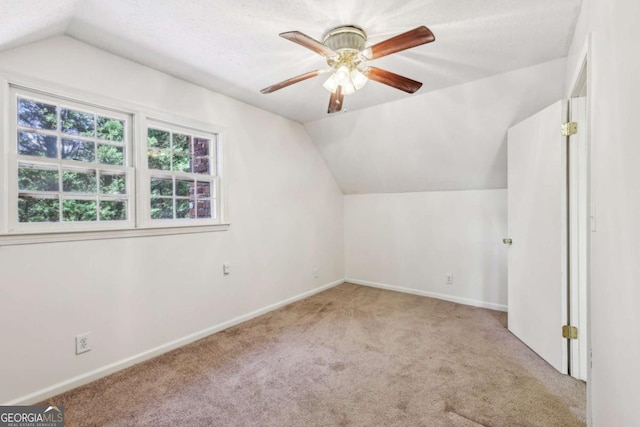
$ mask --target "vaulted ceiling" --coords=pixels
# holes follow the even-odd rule
[[[65,34],[100,48],[303,123],[325,119],[329,94],[322,86],[322,76],[267,95],[258,92],[261,88],[307,71],[326,68],[323,57],[277,36],[283,31],[298,30],[320,40],[327,31],[338,25],[355,24],[365,29],[372,44],[421,25],[427,25],[437,37],[435,42],[380,59],[375,65],[423,82],[423,86],[417,94],[412,95],[372,82],[345,100],[346,111],[359,110],[552,60],[566,55],[581,0],[224,0],[0,0],[0,50],[56,35]]]

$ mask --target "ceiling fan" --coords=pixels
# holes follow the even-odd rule
[[[337,27],[329,31],[325,36],[322,43],[298,31],[283,32],[280,36],[311,50],[325,58],[330,68],[326,70],[315,70],[286,80],[268,87],[261,90],[262,94],[268,94],[286,87],[328,72],[332,73],[323,86],[331,92],[328,113],[333,113],[341,111],[345,95],[351,94],[364,86],[368,80],[373,80],[378,82],[409,93],[414,93],[421,87],[422,83],[394,73],[376,67],[366,66],[366,62],[421,45],[433,42],[435,38],[432,32],[425,26],[421,26],[366,48],[367,36],[363,29],[350,25]]]

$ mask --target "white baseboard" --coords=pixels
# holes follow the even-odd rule
[[[356,279],[351,278],[347,278],[343,281],[350,283],[405,293],[434,298],[451,302],[477,307],[490,309],[500,311],[507,312],[507,306],[500,304],[486,302],[477,300],[442,294],[415,289],[380,283]]]
[[[344,278],[281,301],[238,317],[164,344],[133,356],[118,361],[86,373],[7,402],[1,405],[30,405],[88,383],[136,364],[160,355],[241,323],[305,298],[344,283]]]

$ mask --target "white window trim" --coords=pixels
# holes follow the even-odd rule
[[[172,132],[177,131],[200,136],[211,139],[216,141],[216,156],[215,161],[216,175],[210,175],[184,174],[185,178],[192,179],[202,178],[202,181],[212,181],[212,191],[215,196],[216,212],[216,218],[209,219],[168,219],[166,220],[150,218],[150,192],[141,192],[142,196],[138,198],[139,223],[141,227],[147,228],[152,227],[175,227],[177,222],[185,224],[185,226],[194,225],[214,225],[219,223],[219,219],[222,215],[219,204],[220,188],[220,160],[218,157],[218,148],[223,137],[218,133],[195,127],[186,127],[181,124],[172,123],[152,117],[146,116],[141,126],[144,136],[144,149],[140,150],[138,161],[145,165],[148,160],[147,155],[147,128],[156,128],[165,129]],[[143,186],[149,186],[151,177],[155,175],[157,176],[166,175],[166,177],[179,177],[182,173],[171,171],[155,170],[146,168],[142,168],[137,175],[138,180],[137,185],[139,189]]]
[[[214,225],[187,226],[173,227],[149,228],[141,228],[109,230],[42,233],[24,233],[8,235],[6,234],[0,235],[0,246],[7,246],[46,243],[77,241],[130,238],[172,235],[225,231],[229,229],[231,224],[218,224]]]
[[[22,163],[58,165],[63,168],[70,169],[81,169],[110,170],[125,173],[127,177],[127,188],[128,202],[127,209],[128,219],[121,221],[69,223],[59,222],[55,224],[56,232],[94,231],[99,230],[124,229],[136,228],[134,213],[132,202],[136,200],[135,187],[133,182],[135,177],[135,168],[132,164],[132,137],[133,133],[132,124],[133,118],[131,114],[116,110],[102,108],[88,104],[93,108],[92,112],[119,119],[124,120],[126,124],[125,132],[126,136],[124,147],[126,163],[122,165],[112,165],[96,163],[80,163],[62,159],[36,158],[18,155],[16,142],[18,127],[16,121],[11,119],[8,128],[10,137],[6,141],[7,149],[7,170],[8,174],[6,199],[8,207],[17,206],[18,200],[18,174],[18,164]],[[9,87],[9,115],[10,119],[17,117],[17,99],[24,96],[35,98],[44,102],[66,105],[80,111],[87,105],[69,101],[46,94],[33,93],[25,89]],[[48,233],[53,225],[45,222],[27,223],[18,222],[17,211],[13,210],[7,214],[9,228],[3,230],[8,234],[27,233]]]
[[[231,225],[228,218],[227,185],[225,163],[225,153],[226,133],[223,127],[183,117],[174,113],[150,108],[129,102],[118,100],[58,84],[1,70],[0,71],[0,119],[3,124],[0,136],[0,165],[17,160],[10,153],[11,130],[15,130],[15,125],[11,121],[11,87],[61,98],[102,109],[120,111],[131,115],[131,139],[128,144],[129,158],[133,159],[133,178],[129,184],[132,188],[129,211],[136,211],[129,227],[121,228],[122,224],[99,223],[97,228],[94,223],[89,231],[80,229],[45,231],[41,229],[30,232],[24,230],[9,232],[8,208],[3,206],[11,199],[9,192],[17,190],[11,186],[13,181],[6,167],[0,167],[0,246],[18,245],[55,242],[141,237],[161,235],[189,234],[205,232],[227,231]],[[155,123],[162,122],[170,126],[217,135],[217,174],[215,178],[216,186],[217,220],[204,223],[197,220],[177,220],[163,221],[146,219],[150,209],[145,203],[149,203],[149,192],[139,191],[142,185],[149,184],[143,180],[148,177],[150,171],[144,167],[147,160],[147,124],[150,121]]]

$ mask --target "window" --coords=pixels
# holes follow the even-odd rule
[[[196,125],[158,113],[150,113],[163,119],[150,118],[146,113],[128,112],[126,108],[110,108],[12,86],[8,92],[10,99],[8,138],[3,141],[2,169],[6,170],[2,184],[0,237],[12,234],[115,230],[130,230],[222,224],[220,190],[220,135],[206,126]],[[134,135],[147,135],[138,142]]]
[[[23,91],[15,91],[14,131],[10,152],[16,157],[8,166],[9,173],[17,178],[16,185],[9,189],[9,211],[8,216],[12,231],[36,231],[60,229],[65,230],[95,228],[114,228],[113,222],[122,222],[132,226],[131,200],[133,173],[129,153],[131,115],[67,101],[40,94]],[[94,224],[87,228],[86,223]]]
[[[195,133],[187,129],[150,122],[147,128],[147,165],[149,170],[150,216],[151,220],[210,220],[216,217],[217,172],[216,151],[217,143],[215,134]]]

